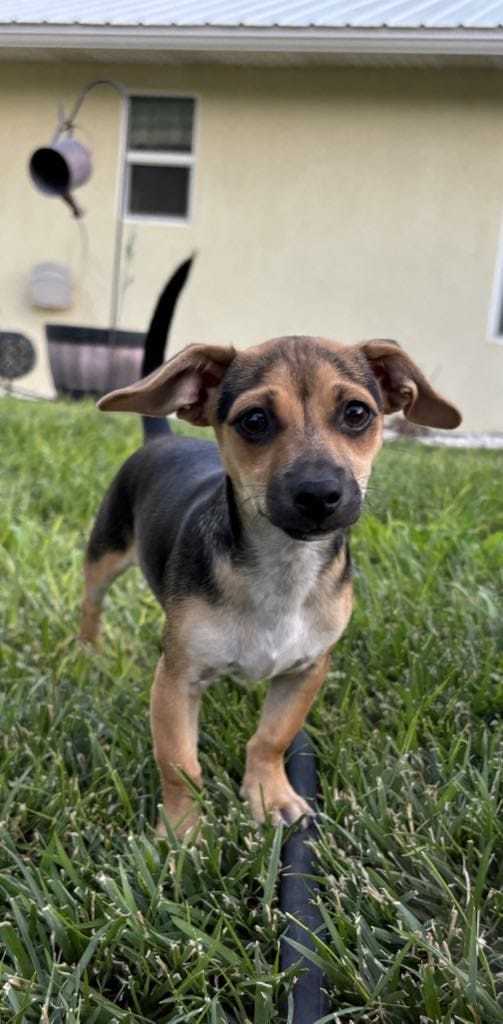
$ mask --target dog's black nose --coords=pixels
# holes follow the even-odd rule
[[[342,490],[339,484],[331,478],[324,480],[304,480],[298,487],[293,496],[293,501],[296,508],[305,518],[315,523],[320,524],[336,511],[342,497]]]
[[[294,539],[304,540],[315,539],[328,532],[347,527],[357,520],[361,510],[361,492],[353,475],[344,467],[327,458],[322,458],[316,454],[311,457],[300,457],[288,466],[286,470],[272,477],[268,490],[268,510],[271,521]]]

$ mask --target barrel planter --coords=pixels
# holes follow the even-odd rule
[[[99,397],[114,389],[129,385],[140,378],[145,334],[141,332],[76,326],[63,324],[46,324],[46,335],[50,365],[56,391],[60,395],[77,399],[87,396]]]

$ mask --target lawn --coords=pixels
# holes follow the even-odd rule
[[[245,742],[253,729],[262,690],[240,690],[224,680],[206,695],[202,719],[202,762],[207,780],[203,837],[193,850],[153,837],[159,791],[148,726],[149,688],[160,645],[161,614],[136,570],[122,578],[109,593],[103,652],[89,655],[76,644],[82,549],[96,505],[116,467],[140,442],[136,419],[99,415],[91,405],[34,404],[5,399],[1,403],[0,506],[1,738],[0,751],[0,1021],[57,1024],[121,1022],[266,1023],[280,1019],[280,1002],[293,980],[279,972],[278,941],[285,924],[276,902],[278,838],[272,827],[256,831],[238,797]],[[316,947],[327,974],[333,1012],[326,1020],[402,1023],[503,1022],[503,677],[501,632],[503,544],[502,453],[426,449],[402,442],[388,446],[378,459],[364,517],[354,532],[357,604],[351,625],[336,651],[330,678],[308,721],[319,759],[323,798],[318,855],[322,912],[327,926]]]

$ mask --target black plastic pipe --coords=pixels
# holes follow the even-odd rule
[[[280,954],[280,969],[284,970],[299,962],[304,972],[299,975],[293,990],[293,1011],[292,1024],[314,1024],[331,1011],[326,991],[327,982],[323,971],[309,959],[298,952],[287,940],[292,939],[311,950],[315,950],[312,934],[322,928],[323,924],[320,913],[313,901],[317,891],[317,885],[313,878],[317,870],[315,856],[311,842],[317,835],[317,822],[314,818],[306,829],[297,828],[284,843],[282,854],[282,870],[279,894],[279,902],[282,911],[297,920],[290,920],[281,941]],[[289,779],[295,790],[314,807],[318,793],[317,767],[313,748],[307,733],[303,730],[297,734],[288,751],[286,768]]]

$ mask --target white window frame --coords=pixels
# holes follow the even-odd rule
[[[132,89],[125,99],[124,131],[123,204],[123,220],[127,223],[142,223],[179,226],[190,226],[193,218],[194,186],[196,159],[198,116],[198,97],[188,92]],[[130,100],[136,96],[166,99],[176,99],[181,98],[193,100],[192,149],[190,153],[182,153],[168,150],[164,151],[132,150],[128,149],[129,120],[130,116]],[[129,210],[131,167],[136,164],[154,166],[189,167],[189,174],[186,215],[180,217],[171,215],[134,213]]]
[[[498,239],[496,259],[492,288],[487,331],[488,335],[488,341],[494,344],[503,345],[503,219],[502,221]]]

